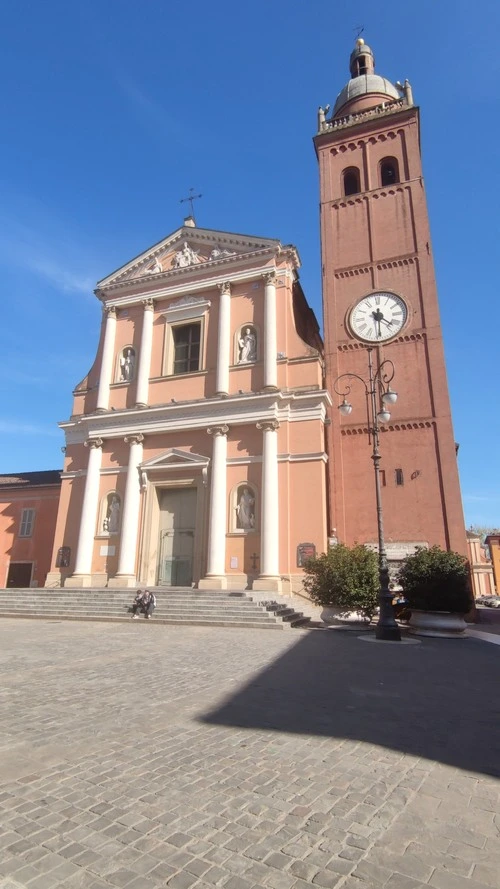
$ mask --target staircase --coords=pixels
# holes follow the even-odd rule
[[[281,630],[293,627],[307,627],[310,619],[291,605],[273,600],[270,593],[269,601],[257,602],[244,592],[217,591],[211,592],[178,587],[154,589],[157,601],[157,607],[150,623],[190,626],[240,627]],[[67,589],[31,588],[27,589],[0,589],[0,617],[93,621],[123,621],[131,619],[131,607],[136,590],[126,589]]]

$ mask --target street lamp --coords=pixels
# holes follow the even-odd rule
[[[342,399],[338,409],[343,416],[351,415],[353,405],[345,399],[351,392],[350,381],[356,379],[363,384],[366,394],[369,428],[372,445],[372,457],[374,468],[378,534],[379,588],[379,617],[376,628],[376,639],[387,641],[401,641],[401,633],[395,619],[392,603],[392,594],[389,588],[389,575],[384,538],[382,504],[380,480],[380,463],[379,440],[380,425],[389,421],[391,415],[388,408],[397,401],[397,394],[389,385],[394,376],[394,364],[388,359],[383,361],[374,373],[372,356],[373,348],[367,347],[369,372],[368,381],[356,373],[344,373],[334,381],[333,388]]]

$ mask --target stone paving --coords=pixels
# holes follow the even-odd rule
[[[425,640],[419,645],[368,644],[353,630],[318,630],[271,634],[265,631],[167,627],[139,621],[124,625],[73,624],[55,621],[5,620],[0,626],[0,776],[0,889],[157,889],[167,886],[171,889],[308,889],[386,887],[390,889],[491,889],[500,885],[500,764],[499,647],[476,640]]]

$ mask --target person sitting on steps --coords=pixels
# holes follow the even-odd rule
[[[146,619],[150,619],[156,606],[156,598],[154,594],[148,590],[140,590],[139,588],[132,607],[132,619],[139,619],[138,611],[142,611]]]

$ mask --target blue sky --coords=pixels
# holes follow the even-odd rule
[[[394,81],[409,78],[422,113],[422,147],[456,439],[460,444],[459,458],[466,524],[500,525],[498,312],[499,179],[498,174],[500,52],[488,35],[500,32],[500,5],[492,0],[419,0],[418,4],[307,0],[263,0],[178,3],[171,0],[63,0],[20,0],[3,4],[0,55],[0,107],[3,132],[0,148],[0,270],[2,279],[0,473],[60,467],[63,438],[56,424],[70,415],[72,389],[93,363],[101,313],[93,291],[95,282],[180,226],[186,205],[178,203],[191,186],[204,195],[197,205],[197,222],[204,227],[275,237],[298,247],[302,260],[301,280],[311,306],[321,315],[317,170],[313,144],[317,106],[332,102],[348,78],[348,60],[358,24],[375,52],[377,71]]]

